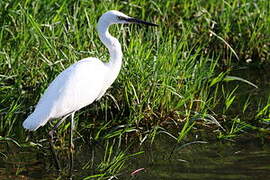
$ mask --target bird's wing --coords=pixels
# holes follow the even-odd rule
[[[99,97],[100,92],[103,90],[104,83],[107,71],[107,69],[101,61],[95,58],[86,58],[72,65],[68,68],[59,74],[52,82],[46,90],[43,95],[40,99],[36,107],[34,112],[26,119],[23,125],[26,129],[34,130],[41,126],[45,125],[49,119],[58,118],[80,109],[81,108],[90,104]]]

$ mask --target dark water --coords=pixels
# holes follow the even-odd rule
[[[235,179],[270,179],[270,147],[269,143],[258,143],[258,141],[253,141],[246,140],[239,143],[229,142],[199,143],[186,146],[182,148],[173,141],[168,138],[162,137],[154,144],[146,144],[141,147],[144,153],[129,159],[122,171],[117,177],[120,179],[140,179],[147,180],[166,179],[170,180],[183,179],[197,180],[208,179],[222,179],[226,180]],[[32,151],[31,148],[19,148],[15,146],[9,146],[9,150],[5,152],[8,158],[0,157],[0,179],[62,179],[61,175],[54,170],[53,162],[50,156],[50,152],[42,149]],[[97,147],[94,152],[86,145],[81,145],[76,147],[77,151],[75,159],[76,163],[74,168],[78,170],[74,174],[74,179],[80,179],[89,175],[93,174],[93,168],[81,170],[85,164],[93,159],[94,163],[99,163],[103,156],[104,148]],[[62,165],[68,164],[68,159],[64,153],[60,156]],[[144,168],[135,175],[131,177],[131,173],[140,168]],[[6,146],[2,144],[1,147]],[[139,151],[137,149],[133,151]]]
[[[220,143],[222,142],[215,142],[217,143],[197,144],[190,145],[183,149],[174,151],[172,156],[169,159],[168,157],[173,145],[163,147],[157,151],[152,151],[151,153],[152,159],[146,154],[145,158],[140,161],[142,167],[146,167],[146,171],[142,174],[141,174],[139,179],[170,179],[168,180],[181,179],[199,180],[206,179],[270,179],[270,144],[265,145],[257,144],[253,142],[245,142],[240,144],[231,142]]]

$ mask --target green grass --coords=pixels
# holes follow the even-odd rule
[[[40,1],[24,0],[1,0],[0,6],[0,137],[11,138],[19,142],[24,142],[26,135],[21,126],[22,122],[33,110],[34,106],[50,82],[62,71],[74,62],[86,57],[97,57],[105,61],[109,59],[107,51],[98,38],[95,27],[100,15],[110,9],[117,9],[129,15],[159,24],[157,28],[133,25],[115,26],[110,29],[111,33],[119,39],[122,45],[124,56],[122,69],[117,80],[102,99],[78,112],[76,116],[77,126],[77,131],[86,137],[91,136],[96,140],[100,141],[124,136],[138,139],[142,144],[148,139],[154,141],[156,134],[165,132],[173,137],[179,142],[183,141],[191,133],[194,128],[214,128],[213,134],[218,138],[232,138],[244,131],[253,132],[264,135],[270,133],[267,129],[269,121],[269,89],[264,91],[263,95],[259,96],[262,83],[235,73],[239,69],[247,68],[246,75],[250,69],[267,70],[270,61],[270,4],[268,0],[253,1],[245,0],[236,0],[222,1],[218,0],[196,1],[183,0],[165,1],[137,1],[91,1],[83,0],[79,1],[51,0]],[[46,138],[50,124],[39,130],[38,138]],[[61,126],[59,131],[60,137],[65,137],[68,124]],[[248,92],[254,92],[255,97],[248,95],[242,96],[243,89]],[[256,90],[252,82],[260,87]],[[120,153],[120,159],[126,157]]]

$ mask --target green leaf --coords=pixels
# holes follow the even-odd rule
[[[224,79],[224,81],[235,81],[233,80],[241,81],[250,85],[256,88],[258,88],[258,86],[251,82],[242,78],[234,76],[231,76],[227,75]]]

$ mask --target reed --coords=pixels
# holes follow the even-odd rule
[[[234,137],[246,129],[250,129],[254,132],[268,132],[265,124],[269,123],[269,97],[268,90],[264,96],[255,98],[248,96],[244,102],[240,101],[240,91],[242,86],[254,91],[257,84],[241,76],[234,76],[233,71],[245,67],[254,67],[263,69],[269,63],[270,55],[270,17],[269,13],[270,5],[268,0],[255,1],[241,0],[231,0],[227,1],[213,0],[201,1],[177,0],[165,1],[161,0],[103,1],[82,1],[48,0],[40,1],[2,0],[0,4],[0,129],[1,142],[10,138],[18,142],[24,143],[26,135],[21,126],[22,122],[33,109],[38,100],[50,82],[63,70],[76,61],[89,56],[98,57],[104,61],[108,61],[108,52],[99,40],[95,28],[98,17],[104,12],[111,9],[116,9],[136,17],[157,23],[160,27],[143,29],[137,26],[116,26],[111,28],[111,33],[117,37],[122,44],[124,55],[123,67],[117,80],[102,99],[92,105],[81,110],[77,119],[77,132],[87,136],[91,135],[96,140],[112,139],[124,136],[139,139],[140,143],[144,143],[147,139],[154,140],[156,134],[163,133],[175,138],[178,143],[185,139],[194,128],[201,125],[206,129],[210,124],[216,131],[212,133],[218,138],[229,138]],[[65,130],[70,124],[60,126],[60,136],[65,137]],[[100,169],[104,168],[110,165],[111,158],[107,157]],[[37,136],[41,138],[47,137],[46,130],[40,130]],[[122,163],[126,156],[120,152],[117,156]],[[249,111],[249,119],[243,115]],[[121,169],[121,163],[116,169]],[[112,170],[112,174],[119,171]],[[237,106],[238,110],[233,109]]]

